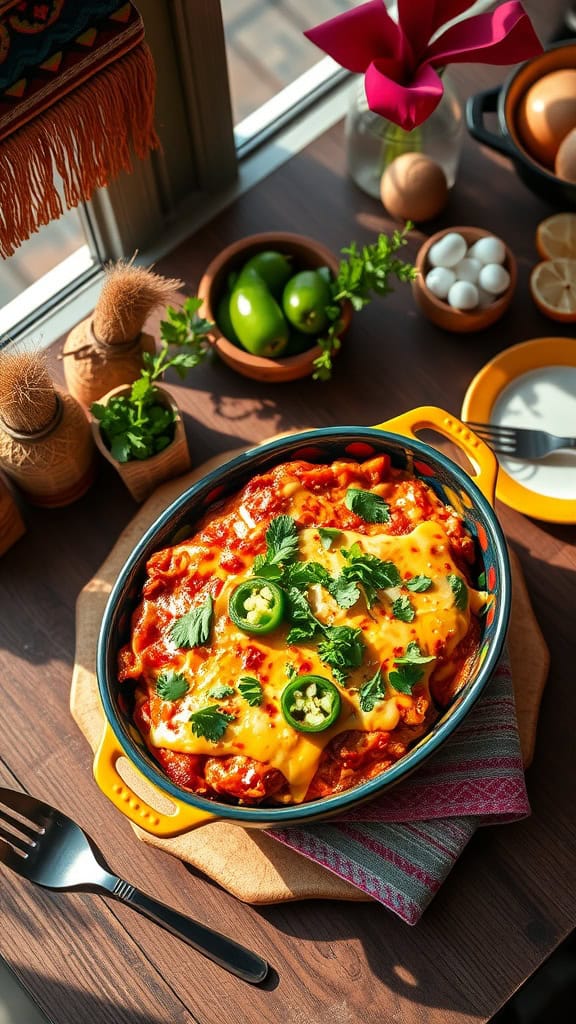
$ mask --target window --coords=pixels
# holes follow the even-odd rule
[[[84,210],[70,211],[26,242],[14,257],[4,263],[0,296],[0,346],[13,338],[39,332],[46,343],[67,330],[93,306],[97,292],[96,278],[106,261],[138,253],[138,258],[152,262],[183,238],[243,188],[247,188],[343,113],[342,101],[300,137],[291,139],[274,154],[243,161],[239,170],[237,153],[244,157],[303,109],[311,94],[324,95],[347,75],[301,35],[310,20],[310,4],[299,0],[137,0],[157,69],[157,124],[163,148],[145,161],[136,161],[132,175],[122,175],[94,197]],[[353,5],[357,0],[321,0],[313,9],[314,23]],[[58,317],[52,330],[44,322],[53,311]],[[73,303],[69,299],[75,283],[80,286]],[[265,90],[255,89],[255,78],[265,82]],[[33,284],[29,278],[47,272]],[[261,110],[254,109],[269,94]]]

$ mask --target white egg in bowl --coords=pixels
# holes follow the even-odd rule
[[[416,259],[417,276],[412,284],[413,294],[418,308],[433,323],[445,330],[456,332],[473,332],[485,329],[498,320],[508,308],[515,290],[517,277],[516,260],[508,245],[496,235],[482,228],[471,226],[458,226],[438,232],[427,239],[418,252]]]

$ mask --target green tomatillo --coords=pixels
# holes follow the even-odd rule
[[[330,284],[322,269],[302,271],[291,278],[286,285],[283,294],[282,302],[285,315],[292,325],[305,334],[318,334],[324,330],[328,323],[327,309],[332,303],[332,294]]]
[[[264,357],[272,357],[281,355],[287,346],[289,333],[288,325],[280,307],[270,292],[264,284],[238,282],[231,296],[229,308],[231,323],[242,346],[253,355]]]
[[[276,299],[281,299],[284,287],[292,274],[290,258],[275,250],[265,250],[257,253],[244,264],[240,272],[240,279],[246,281],[248,277],[253,277],[254,273],[258,275]]]

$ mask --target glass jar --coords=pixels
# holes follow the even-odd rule
[[[388,164],[396,157],[407,152],[422,152],[434,160],[443,168],[449,188],[453,187],[456,177],[464,134],[464,123],[462,107],[446,73],[443,77],[444,92],[439,104],[426,121],[411,131],[407,131],[369,109],[366,97],[363,75],[354,83],[345,125],[348,173],[361,189],[375,198],[380,198],[380,178]]]

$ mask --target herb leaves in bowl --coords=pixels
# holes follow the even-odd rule
[[[167,306],[167,318],[160,323],[161,348],[155,354],[143,353],[143,366],[139,377],[122,393],[115,393],[104,402],[92,403],[91,413],[99,423],[101,434],[113,458],[122,463],[134,460],[145,460],[164,450],[173,440],[176,414],[172,406],[166,404],[156,384],[168,369],[173,368],[182,380],[188,371],[202,362],[210,350],[209,333],[213,327],[213,323],[197,315],[202,300],[190,296],[184,302],[181,311]]]

